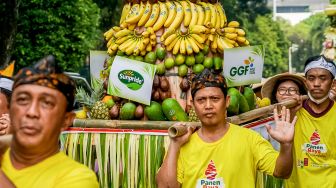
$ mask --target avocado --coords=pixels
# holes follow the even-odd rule
[[[239,113],[239,106],[240,92],[235,88],[229,88],[228,91],[228,96],[230,96],[230,103],[228,109],[227,108],[228,114],[229,116],[236,115]]]
[[[126,103],[121,107],[120,112],[120,119],[123,120],[130,120],[134,119],[136,109],[136,105],[133,103],[129,102],[127,103]]]
[[[252,88],[248,87],[244,87],[244,90],[243,95],[246,99],[248,103],[250,110],[251,110],[255,109],[256,105],[256,101],[254,92]]]
[[[244,113],[250,110],[249,105],[245,97],[241,94],[240,93],[239,104],[239,113]]]
[[[150,105],[145,107],[144,112],[146,116],[147,116],[149,120],[158,121],[165,121],[168,119],[164,116],[161,105],[157,102],[153,101],[151,101]]]
[[[172,98],[167,98],[162,102],[162,106],[163,112],[167,118],[171,121],[188,121],[188,116],[187,114],[176,100]]]

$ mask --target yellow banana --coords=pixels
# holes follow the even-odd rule
[[[145,27],[152,27],[155,23],[157,20],[159,16],[160,10],[159,4],[158,3],[154,3],[156,4],[152,5],[152,11],[150,16],[148,20],[145,25]]]
[[[205,12],[203,7],[201,5],[195,4],[196,8],[197,8],[198,16],[197,25],[204,25]]]
[[[217,50],[218,45],[217,42],[217,38],[219,37],[215,36],[214,35],[214,39],[211,44],[211,50],[214,52],[218,51]]]
[[[222,47],[227,48],[233,48],[234,46],[227,38],[223,38],[223,42],[224,46]]]
[[[221,28],[220,25],[221,27],[221,22],[222,18],[221,20],[221,15],[219,11],[216,6],[216,4],[218,4],[218,2],[215,4],[213,6],[216,13],[216,22],[215,27],[216,29],[220,29]]]
[[[150,36],[150,32],[148,31],[144,31],[141,35],[146,38],[148,38]]]
[[[250,43],[247,39],[244,44],[245,44],[247,47]]]
[[[152,52],[152,44],[149,43],[146,47],[146,51],[150,52],[151,50]]]
[[[227,24],[227,20],[225,12],[222,6],[218,1],[215,5],[215,7],[217,10],[220,16],[220,28],[222,28],[226,26]]]
[[[174,33],[168,37],[167,38],[164,42],[164,45],[167,46],[173,41],[175,40],[176,37],[177,39],[177,35],[178,34]]]
[[[164,24],[164,28],[165,26],[166,28],[170,26],[174,20],[177,13],[176,8],[176,6],[173,1],[166,1],[167,6],[168,10],[168,17],[165,22]]]
[[[133,4],[128,14],[125,19],[125,23],[132,24],[133,24],[133,22],[129,22],[127,21],[135,19],[137,18],[139,14],[140,4]]]
[[[118,49],[123,52],[126,52],[124,51],[128,48],[126,47],[129,47],[130,44],[134,42],[132,38],[129,39],[120,45],[119,45]]]
[[[225,33],[225,37],[226,37],[231,40],[236,40],[236,39],[238,35],[235,33]]]
[[[175,39],[174,37],[174,40],[167,46],[166,47],[167,52],[168,51],[172,51],[172,50],[176,44],[179,39],[177,36]]]
[[[240,26],[239,22],[235,21],[232,21],[228,23],[228,27],[232,27],[236,28]]]
[[[191,37],[195,39],[195,40],[201,44],[203,44],[205,41],[206,40],[199,35],[195,34],[191,34]]]
[[[186,50],[185,39],[184,37],[181,38],[180,49],[180,53],[182,54],[186,54]]]
[[[117,51],[118,50],[118,46],[120,45],[114,43],[114,45],[113,43],[110,47],[113,51]]]
[[[246,33],[245,32],[243,29],[238,28],[237,31],[238,36],[245,36]]]
[[[129,24],[127,28],[127,29],[132,30],[134,30],[136,26],[136,24]]]
[[[246,40],[246,38],[244,37],[239,37],[241,36],[237,37],[236,36],[236,40],[240,43],[243,43],[244,44]]]
[[[144,38],[143,43],[146,45],[150,43],[150,39],[148,38]]]
[[[114,36],[114,37],[119,38],[123,37],[124,36],[128,35],[132,33],[132,31],[127,29],[122,29],[124,30],[121,30],[115,33]]]
[[[146,25],[145,24],[148,20],[151,14],[152,10],[152,5],[148,2],[150,1],[147,1],[145,10],[137,25],[140,26]]]
[[[208,3],[208,6],[210,10],[210,22],[208,22],[207,27],[211,28],[216,26],[216,21],[217,17],[216,15],[216,11],[214,7],[211,3]]]
[[[208,24],[210,21],[211,13],[210,8],[207,3],[203,2],[199,2],[199,4],[203,7],[205,15],[203,25],[208,25]]]
[[[180,2],[177,1],[175,2],[176,6],[176,15],[173,22],[171,24],[168,29],[169,30],[174,30],[179,27],[180,27],[181,24],[184,18],[184,12],[183,8],[180,3]]]
[[[107,42],[108,41],[109,41],[111,37],[112,37],[115,32],[113,28],[111,28],[103,34]]]
[[[181,39],[179,38],[175,45],[173,49],[173,54],[175,55],[179,52],[180,48]]]
[[[114,45],[116,41],[114,37],[112,38],[108,41],[107,45],[108,49],[113,43]]]
[[[146,9],[146,4],[145,4],[141,1],[139,9],[139,11],[134,13],[136,14],[132,17],[125,20],[126,23],[131,24],[137,24],[139,20],[140,20],[144,13]]]
[[[133,36],[131,35],[127,35],[120,38],[117,38],[115,42],[117,44],[121,44],[125,42],[127,40]]]
[[[130,44],[126,49],[125,53],[128,55],[134,54],[133,53],[133,52],[138,43],[138,41],[134,40],[133,43]]]
[[[190,38],[194,41],[192,42],[196,42],[195,43],[198,47],[200,49],[204,49],[204,44],[199,43],[196,39],[192,38]]]
[[[187,27],[189,26],[191,19],[191,11],[190,4],[186,1],[180,1],[184,11],[184,26]]]
[[[114,55],[116,51],[114,51],[110,48],[109,47],[107,51],[108,55],[112,55],[110,56]]]
[[[198,12],[197,8],[194,3],[190,2],[189,2],[191,10],[191,20],[189,26],[197,25],[198,16]]]
[[[153,30],[156,31],[157,31],[162,28],[162,27],[167,19],[168,15],[168,10],[166,4],[164,3],[159,2],[160,8],[160,14],[156,22],[153,27]]]
[[[217,39],[218,49],[217,50],[221,53],[225,52],[224,51],[224,42],[222,37],[220,37]]]
[[[188,37],[187,40],[189,44],[192,49],[193,52],[195,53],[199,53],[199,51],[200,51],[198,46],[197,45],[195,41],[192,37]]]
[[[118,23],[122,24],[125,20],[126,17],[130,11],[131,5],[130,7],[130,3],[126,4],[125,4],[122,11],[121,16],[120,22]]]
[[[203,34],[207,32],[208,30],[205,26],[201,25],[192,25],[189,27],[190,33],[199,34]]]
[[[147,53],[147,51],[145,50],[141,51],[140,54],[141,56],[145,56]]]
[[[232,40],[226,37],[224,37],[226,42],[228,42],[233,45],[234,44],[237,42],[234,40]]]
[[[174,33],[175,33],[175,29],[171,29],[173,28],[169,29],[167,31],[166,30],[164,34],[163,32],[163,34],[160,39],[161,39],[162,42],[168,37]]]
[[[226,27],[224,28],[223,28],[225,33],[236,33],[237,32],[236,28],[230,27]]]
[[[193,50],[191,46],[191,45],[187,39],[187,37],[184,38],[186,51],[188,55],[189,55],[193,54]]]

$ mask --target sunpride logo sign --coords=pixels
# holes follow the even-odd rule
[[[135,91],[140,89],[142,86],[144,82],[144,79],[142,75],[135,71],[131,70],[123,70],[119,72],[118,75],[119,80],[124,84],[130,89]]]
[[[246,75],[249,73],[250,74],[255,74],[255,69],[253,64],[254,60],[253,58],[249,57],[249,58],[244,60],[244,63],[245,65],[237,67],[232,67],[230,70],[230,76],[234,76],[239,75],[239,76]]]

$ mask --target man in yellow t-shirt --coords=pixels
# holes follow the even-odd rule
[[[9,148],[1,158],[0,181],[0,187],[39,188],[57,187],[62,188],[97,188],[98,184],[97,179],[93,171],[69,158],[63,153],[59,151],[59,136],[62,130],[71,125],[75,116],[73,111],[75,85],[73,80],[67,76],[56,66],[54,58],[51,55],[31,67],[27,67],[20,70],[14,78],[13,91],[9,111],[11,119],[11,130],[13,134],[13,139]]]
[[[322,56],[316,56],[308,59],[305,64],[305,74],[309,99],[303,102],[303,106],[296,114],[298,118],[295,128],[294,147],[293,157],[294,165],[291,177],[285,181],[285,187],[288,188],[336,188],[336,149],[335,145],[336,141],[336,106],[333,101],[329,99],[329,93],[336,74],[336,65]]]
[[[257,170],[282,178],[288,178],[292,170],[292,143],[294,135],[294,126],[296,118],[290,124],[290,114],[288,109],[283,108],[281,121],[277,115],[277,111],[275,110],[275,116],[276,126],[274,129],[267,125],[268,133],[281,144],[280,153],[274,150],[270,144],[258,134],[252,131],[227,122],[226,119],[226,109],[229,104],[229,98],[226,94],[227,87],[223,76],[211,73],[207,68],[200,74],[195,76],[192,81],[191,90],[195,110],[197,115],[200,119],[202,126],[198,131],[193,134],[193,127],[188,127],[188,133],[180,137],[171,140],[166,157],[157,175],[157,182],[159,187],[213,188],[242,187],[244,188],[255,187]],[[177,123],[183,126],[183,123]]]

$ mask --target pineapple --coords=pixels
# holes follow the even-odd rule
[[[110,119],[109,110],[106,104],[103,102],[101,100],[103,96],[104,92],[103,84],[101,83],[97,83],[99,84],[93,84],[93,91],[90,97],[82,87],[77,88],[76,91],[76,100],[80,103],[84,105],[84,107],[88,108],[90,112],[90,118],[93,119],[106,119],[104,120]]]
[[[188,120],[190,122],[199,122],[200,121],[194,109],[195,108],[191,108],[189,111]]]

